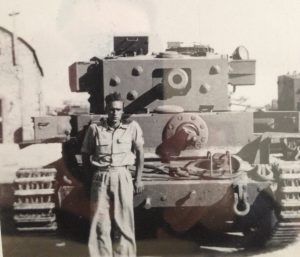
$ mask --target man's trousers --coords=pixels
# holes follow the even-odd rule
[[[96,171],[93,177],[91,192],[92,214],[92,221],[91,225],[88,245],[90,254],[91,257],[136,257],[136,248],[134,226],[133,197],[133,186],[131,174],[126,167],[110,167],[106,170]]]

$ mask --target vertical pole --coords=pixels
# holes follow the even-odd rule
[[[3,253],[2,242],[2,236],[1,233],[2,235],[1,230],[1,222],[0,224],[0,257],[3,257]]]
[[[16,36],[16,16],[19,15],[19,12],[16,12],[14,11],[8,14],[11,18],[12,17],[13,28],[12,37],[12,53],[13,65],[16,66],[17,64],[17,53]]]
[[[23,70],[21,65],[20,65],[18,56],[19,52],[17,38],[17,29],[16,16],[20,14],[20,13],[16,11],[12,11],[9,15],[12,19],[13,26],[12,41],[12,49],[13,65],[16,66],[16,77],[19,81],[19,95],[20,105],[21,125],[21,134],[20,138],[17,139],[17,142],[22,141],[24,137],[24,112],[27,110],[24,110],[23,98],[24,96],[24,91]]]

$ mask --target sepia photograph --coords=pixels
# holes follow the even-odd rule
[[[0,257],[225,257],[255,256],[270,257],[299,257],[300,245],[300,70],[300,2],[296,0],[185,0],[55,0],[49,1],[27,0],[0,0]]]

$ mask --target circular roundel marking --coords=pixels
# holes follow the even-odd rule
[[[176,134],[180,129],[189,127],[196,132],[198,140],[197,140],[201,145],[202,146],[206,144],[208,140],[208,128],[206,122],[198,115],[193,114],[189,113],[182,113],[180,114],[174,115],[167,123],[164,128],[162,138],[163,142],[164,141],[169,138]]]
[[[174,69],[169,70],[166,77],[168,85],[174,89],[179,90],[185,89],[187,87],[189,78],[187,73],[185,70],[178,68]]]

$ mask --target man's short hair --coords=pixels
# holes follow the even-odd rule
[[[120,93],[115,92],[110,94],[109,94],[105,97],[105,101],[106,105],[107,105],[112,102],[115,101],[120,101],[124,102],[122,98]]]

